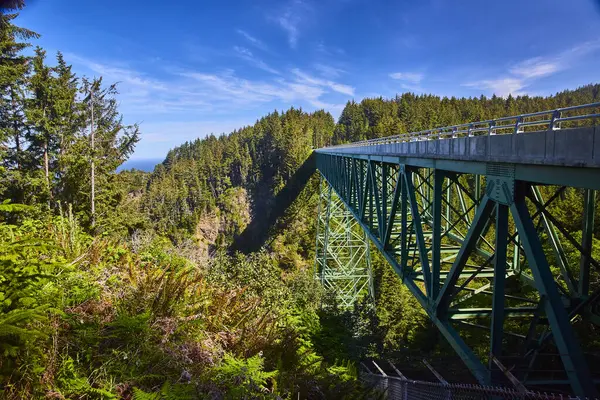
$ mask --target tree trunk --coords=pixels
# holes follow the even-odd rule
[[[46,141],[44,144],[44,167],[47,190],[50,192],[49,168],[49,161],[48,148],[48,144]]]
[[[52,196],[50,190],[49,168],[48,142],[49,141],[48,134],[44,141],[43,148],[44,164],[44,168],[46,184],[50,199]],[[45,121],[46,116],[45,107],[43,111],[44,121]]]
[[[93,92],[92,90],[90,100],[91,98],[91,151],[92,155],[91,160],[91,224],[93,228],[95,225],[95,144],[94,121],[94,105]]]
[[[15,159],[17,167],[17,170],[21,170],[21,161],[20,163],[21,155],[21,145],[19,128],[18,123],[18,115],[16,102],[14,90],[11,88],[11,99],[13,114],[12,116],[13,120],[13,126],[15,142],[15,151],[16,149]]]
[[[20,170],[21,168],[20,160],[21,156],[21,151],[20,134],[19,134],[17,125],[16,121],[14,122],[15,140],[16,151],[15,158],[16,158],[17,170]]]

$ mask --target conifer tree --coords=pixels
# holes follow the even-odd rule
[[[12,22],[18,14],[4,11],[22,7],[22,2],[17,1],[5,6],[5,10],[0,10],[0,156],[4,160],[0,169],[0,194],[11,187],[11,196],[17,201],[22,201],[24,196],[22,187],[25,182],[21,176],[24,153],[24,136],[26,128],[24,114],[24,103],[25,99],[24,86],[29,67],[29,58],[21,53],[28,45],[27,40],[39,37],[36,33],[27,29],[16,26]]]
[[[55,174],[57,178],[57,186],[56,195],[63,193],[65,189],[63,180],[67,175],[71,160],[79,155],[71,153],[76,142],[78,133],[82,130],[85,122],[85,115],[83,111],[83,103],[77,100],[78,88],[78,80],[72,71],[72,67],[66,63],[62,54],[58,52],[56,58],[58,63],[53,69],[55,76],[52,97],[52,114],[56,131],[56,139],[58,150],[56,156],[56,162],[57,162]]]
[[[88,199],[90,218],[90,225],[94,225],[97,214],[97,203],[102,203],[102,208],[108,208],[112,194],[111,187],[113,183],[109,175],[131,155],[140,136],[138,124],[124,125],[122,115],[118,112],[116,95],[118,94],[116,83],[104,88],[101,78],[90,80],[83,77],[80,92],[85,95],[83,102],[83,107],[86,114],[88,126],[88,134],[81,137],[77,147],[82,150],[81,154],[89,154],[86,161],[77,160],[77,166],[70,172],[75,174],[74,178],[79,177],[81,183],[86,182],[80,178],[89,175],[88,190],[80,186],[79,193],[89,193]],[[101,197],[98,202],[96,197]]]
[[[35,55],[32,60],[33,75],[28,79],[28,88],[31,96],[26,102],[26,116],[29,123],[29,127],[27,137],[29,144],[29,152],[32,157],[32,169],[41,167],[44,173],[45,186],[47,194],[51,196],[50,167],[51,160],[58,144],[57,141],[56,128],[53,120],[52,101],[54,81],[51,68],[45,64],[46,52],[38,46],[35,50]]]

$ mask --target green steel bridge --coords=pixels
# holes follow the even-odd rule
[[[578,396],[598,396],[600,357],[581,345],[582,337],[588,343],[600,340],[600,241],[593,236],[600,232],[595,220],[596,192],[600,185],[600,103],[484,121],[317,149],[311,159],[321,176],[315,274],[325,287],[333,291],[341,306],[350,308],[359,297],[373,295],[369,248],[377,248],[480,384],[497,384],[505,378],[505,369],[527,387],[556,387],[563,384]],[[472,346],[473,337],[480,343],[476,349]],[[482,351],[481,342],[490,344]],[[578,207],[565,208],[567,202]]]

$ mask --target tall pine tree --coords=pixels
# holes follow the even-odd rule
[[[54,81],[51,68],[45,64],[46,52],[38,46],[35,50],[35,55],[32,60],[33,73],[28,82],[28,88],[31,96],[26,102],[26,115],[29,126],[28,133],[26,136],[29,143],[29,152],[32,157],[30,161],[32,164],[31,169],[41,168],[43,172],[46,195],[51,198],[50,164],[57,146],[56,131],[53,121],[52,104],[53,101],[52,96]]]
[[[12,22],[18,14],[0,11],[0,155],[3,160],[3,164],[0,168],[0,193],[10,190],[10,197],[17,201],[24,201],[24,186],[27,182],[21,175],[24,159],[24,137],[26,129],[24,113],[25,91],[25,84],[29,67],[29,58],[22,54],[23,50],[29,46],[27,40],[39,37],[36,33],[27,29],[16,26]],[[15,1],[11,8],[20,8],[22,2]]]

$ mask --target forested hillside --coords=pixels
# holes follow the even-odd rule
[[[320,111],[309,114],[293,108],[281,113],[276,111],[257,121],[255,125],[243,128],[228,135],[214,136],[189,142],[169,152],[164,162],[158,166],[150,178],[148,189],[142,202],[153,222],[162,231],[172,229],[198,233],[197,224],[201,215],[213,214],[218,210],[228,210],[245,203],[253,215],[262,215],[265,206],[309,155],[312,149],[328,145],[369,139],[465,123],[595,102],[600,99],[600,83],[573,90],[569,90],[547,97],[511,96],[507,97],[451,98],[405,93],[393,99],[367,98],[358,103],[352,100],[347,103],[336,124],[330,114]],[[247,225],[249,214],[241,211],[237,221],[223,219],[219,244],[227,243]]]
[[[390,100],[379,98],[348,102],[337,123],[327,111],[306,112],[297,108],[272,113],[229,134],[199,138],[172,149],[152,173],[116,170],[133,152],[144,126],[125,125],[117,103],[118,84],[76,75],[60,53],[51,56],[38,46],[30,57],[28,49],[39,35],[17,25],[16,10],[0,14],[0,359],[0,397],[8,399],[37,398],[78,399],[329,398],[364,398],[369,393],[357,380],[356,363],[364,357],[384,357],[408,348],[420,354],[447,354],[447,348],[395,274],[375,252],[376,307],[365,301],[350,312],[340,311],[312,277],[318,180],[315,175],[271,232],[262,251],[243,255],[230,249],[250,222],[268,215],[274,199],[314,149],[331,144],[600,100],[600,85],[591,85],[546,98],[536,97],[458,99],[406,93]]]

